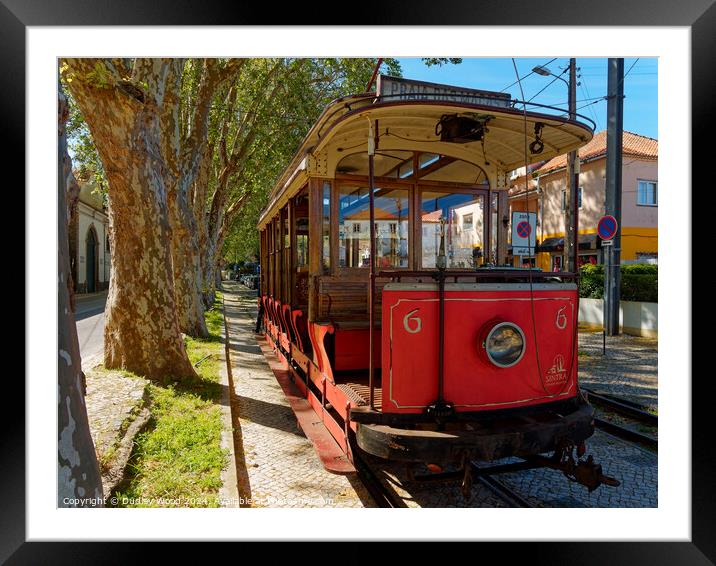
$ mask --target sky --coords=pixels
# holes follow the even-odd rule
[[[524,99],[520,92],[511,58],[463,58],[462,63],[428,67],[418,58],[398,58],[405,78],[479,89],[508,92],[514,98],[547,105],[561,105],[566,111],[568,98],[567,85],[562,81],[547,77],[532,73],[534,66],[543,65],[558,76],[569,64],[569,58],[516,58],[515,62],[522,81]],[[624,130],[658,139],[657,108],[657,58],[625,58],[624,63]],[[588,100],[607,95],[607,58],[577,58],[578,75],[577,98],[577,112],[590,118],[597,124],[596,133],[606,128],[607,100]],[[568,71],[560,76],[568,81]]]

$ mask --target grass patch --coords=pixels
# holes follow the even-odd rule
[[[200,362],[196,369],[200,379],[189,384],[177,383],[165,386],[155,383],[149,385],[150,404],[152,414],[147,430],[137,436],[129,467],[130,477],[115,493],[117,507],[219,507],[218,492],[222,484],[221,473],[227,462],[228,451],[221,448],[221,434],[222,426],[220,402],[222,390],[220,379],[222,342],[221,329],[223,325],[222,296],[217,293],[215,304],[205,315],[210,337],[202,339],[186,337],[187,354],[193,364]]]

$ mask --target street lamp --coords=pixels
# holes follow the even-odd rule
[[[563,81],[569,86],[569,83],[565,79],[560,76],[562,75],[556,75],[550,71],[547,67],[541,66],[537,66],[532,69],[533,72],[538,74],[542,76],[552,76]]]

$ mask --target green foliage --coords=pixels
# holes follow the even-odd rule
[[[78,180],[82,179],[93,181],[95,187],[92,191],[100,194],[106,205],[108,193],[108,184],[102,163],[93,141],[91,133],[74,99],[71,95],[69,89],[65,89],[65,94],[68,100],[70,112],[67,127],[68,150],[72,159],[74,171]]]
[[[646,264],[630,264],[621,266],[621,280],[620,295],[622,301],[658,302],[658,266]],[[580,297],[602,299],[604,295],[604,265],[585,265],[580,270]]]
[[[621,278],[621,300],[630,301],[658,302],[658,276],[651,274],[627,273],[622,273]]]
[[[430,67],[433,66],[441,66],[445,64],[458,64],[462,63],[462,58],[446,58],[435,57],[431,58],[422,58],[422,60],[426,66]]]
[[[224,241],[223,256],[227,261],[252,260],[258,256],[259,245],[256,227],[260,212],[267,203],[269,194],[278,177],[287,166],[304,138],[323,110],[332,100],[351,94],[363,92],[375,68],[376,60],[367,58],[333,58],[329,59],[286,59],[274,80],[283,82],[280,96],[261,106],[251,156],[244,164],[241,173],[234,186],[231,200],[235,201],[243,195],[249,195],[239,215],[230,225]],[[252,60],[248,68],[242,71],[237,107],[244,110],[252,109],[257,98],[264,97],[271,86],[260,81],[275,60]],[[381,69],[390,75],[400,76],[403,72],[395,59],[384,59]]]

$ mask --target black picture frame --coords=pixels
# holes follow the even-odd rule
[[[227,25],[290,24],[294,25],[381,24],[439,25],[682,26],[691,27],[692,123],[692,187],[712,187],[714,178],[708,165],[714,158],[706,153],[713,145],[708,137],[715,119],[713,96],[716,83],[716,5],[713,0],[692,0],[677,3],[664,0],[602,0],[598,6],[587,0],[509,3],[486,0],[387,2],[370,1],[346,6],[350,14],[336,12],[336,4],[311,3],[310,7],[298,4],[288,7],[274,3],[224,3],[217,0],[194,2],[187,0],[94,0],[0,0],[0,71],[2,110],[5,140],[12,140],[4,152],[5,159],[20,176],[17,186],[25,186],[24,168],[17,165],[25,162],[25,30],[26,26],[113,25]],[[490,557],[509,556],[509,563],[580,564],[716,564],[716,463],[708,386],[712,374],[708,369],[692,380],[692,542],[489,543]],[[25,388],[16,375],[6,374],[4,393],[20,411],[1,428],[2,480],[0,484],[0,560],[9,564],[120,563],[142,561],[148,557],[146,543],[25,543],[25,429],[24,408]],[[326,546],[317,559],[356,562],[379,551],[349,543],[339,548]],[[457,556],[434,547],[415,544],[409,547],[420,555],[420,563],[454,561]],[[683,352],[686,369],[692,367],[692,352],[709,350],[692,325],[693,351]],[[164,561],[185,555],[184,545],[172,545],[161,550]],[[477,561],[484,560],[486,545],[470,546],[463,551]],[[288,544],[280,550],[289,557],[303,551]],[[243,560],[255,554],[253,549],[241,551],[237,558]],[[272,558],[276,558],[276,546],[271,549]],[[589,524],[585,524],[585,534],[589,535]],[[345,538],[354,536],[349,528]],[[692,281],[688,272],[683,280]]]

